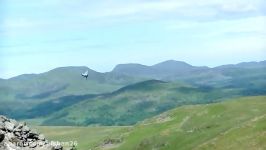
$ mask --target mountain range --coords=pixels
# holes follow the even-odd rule
[[[266,95],[266,61],[256,62],[247,62],[231,65],[225,65],[212,68],[204,66],[193,66],[184,62],[178,61],[170,60],[150,66],[138,64],[121,64],[116,66],[111,72],[103,73],[97,72],[86,67],[60,67],[44,73],[38,74],[26,74],[8,79],[0,79],[0,102],[4,105],[0,105],[0,113],[17,119],[27,119],[38,120],[38,123],[45,125],[89,125],[93,124],[108,125],[128,125],[133,124],[178,106],[190,104],[209,103],[220,101],[233,97],[261,95]],[[82,78],[80,74],[88,69],[88,80]]]

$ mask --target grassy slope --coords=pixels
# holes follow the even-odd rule
[[[34,128],[37,128],[41,133],[45,133],[49,140],[65,142],[69,142],[73,141],[73,142],[77,141],[78,144],[77,148],[86,150],[95,146],[100,142],[98,141],[102,141],[107,138],[108,138],[109,135],[117,135],[118,133],[125,132],[128,127],[59,127],[61,126],[54,127],[38,126]]]
[[[265,141],[266,137],[266,96],[261,96],[259,97],[250,97],[242,98],[237,101],[233,101],[208,105],[188,106],[181,107],[173,110],[147,121],[143,124],[136,126],[129,136],[125,138],[124,142],[118,149],[175,149],[252,149],[266,149],[266,143]]]
[[[131,125],[143,120],[159,114],[173,108],[181,105],[205,103],[209,103],[231,97],[238,96],[238,92],[237,89],[216,89],[205,87],[195,87],[182,83],[165,82],[154,80],[150,80],[125,87],[111,94],[90,99],[81,102],[50,115],[48,119],[44,123],[44,125],[88,125],[92,124],[109,125]]]
[[[136,125],[132,128],[95,127],[75,128],[77,127],[65,128],[43,127],[40,128],[42,132],[48,136],[48,138],[56,140],[64,140],[77,139],[79,143],[79,150],[85,150],[95,146],[95,144],[111,138],[116,139],[120,138],[124,142],[117,144],[106,144],[108,146],[102,146],[105,144],[100,144],[96,149],[109,148],[115,147],[114,149],[128,150],[133,149],[174,149],[242,149],[266,149],[266,96],[258,96],[256,97],[245,97],[220,103],[201,105],[182,106],[164,113],[158,116],[154,117]]]

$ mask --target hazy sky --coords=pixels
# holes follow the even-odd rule
[[[234,63],[245,61],[255,61],[266,60],[266,0],[125,0],[28,0],[0,0],[0,78],[7,78],[24,73],[35,73],[44,72],[59,66],[87,66],[97,71],[103,72],[112,70],[115,65],[121,63],[139,63],[150,65],[166,60],[171,59],[185,61],[193,65],[200,65],[215,66],[223,64]]]

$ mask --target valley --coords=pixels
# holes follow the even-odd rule
[[[239,149],[243,150],[256,149],[266,149],[266,142],[265,144],[266,137],[265,131],[266,131],[266,96],[257,96],[253,97],[245,97],[233,99],[223,102],[211,104],[189,105],[176,108],[170,110],[132,126],[108,127],[52,127],[35,127],[47,135],[48,139],[63,141],[76,140],[79,144],[77,148],[80,150],[93,149],[126,149],[130,150],[137,149],[145,150],[152,149],[193,149],[197,150],[206,149],[204,150],[213,149]]]

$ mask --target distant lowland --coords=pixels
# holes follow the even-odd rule
[[[133,125],[168,111],[172,109],[186,105],[207,104],[225,101],[242,97],[259,96],[266,95],[266,61],[256,62],[245,62],[237,64],[224,65],[212,68],[204,66],[193,66],[181,61],[170,60],[149,66],[138,64],[119,64],[110,72],[100,73],[83,66],[76,66],[56,68],[47,72],[38,74],[24,74],[8,79],[0,79],[0,114],[19,120],[25,120],[37,125],[56,126],[86,126],[90,125],[115,126],[124,126]],[[80,75],[88,70],[88,76],[87,80]]]

